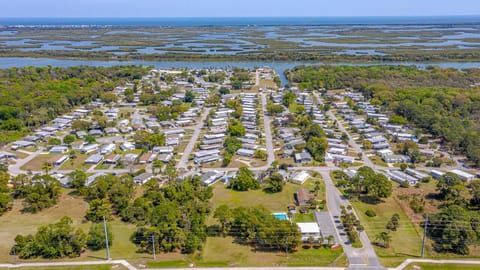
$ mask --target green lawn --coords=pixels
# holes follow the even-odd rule
[[[262,205],[273,212],[284,212],[289,204],[294,203],[294,192],[303,185],[301,185],[290,183],[286,183],[282,192],[269,194],[263,191],[262,189],[243,192],[234,191],[225,187],[227,186],[219,182],[213,186],[213,196],[212,200],[213,205],[213,209],[223,204],[229,205],[231,207],[245,206],[246,207]],[[313,182],[310,178],[302,187],[313,190]]]
[[[0,240],[0,262],[13,263],[13,257],[8,255],[11,247],[14,243],[14,239],[17,234],[34,234],[39,226],[57,222],[62,216],[70,216],[73,220],[73,226],[77,228],[82,228],[87,234],[91,223],[84,220],[85,213],[88,208],[88,203],[78,196],[73,196],[69,194],[72,190],[66,189],[62,194],[57,205],[35,214],[25,214],[21,212],[22,206],[21,200],[15,200],[13,209],[0,217]],[[114,219],[110,224],[114,235],[113,244],[111,248],[111,257],[114,259],[124,259],[136,261],[145,257],[145,254],[139,254],[135,252],[136,248],[129,239],[135,229],[134,225],[128,224]],[[71,259],[73,260],[103,260],[105,257],[105,249],[98,251],[87,251],[78,258]],[[32,261],[43,261],[40,258]]]
[[[376,156],[371,156],[369,157],[372,162],[376,165],[384,167],[387,167],[388,165],[387,163],[383,161],[380,157]]]
[[[337,250],[331,250],[327,248],[311,248],[305,249],[299,246],[299,250],[293,253],[289,253],[287,258],[285,252],[270,252],[256,251],[251,247],[235,243],[233,237],[209,237],[201,257],[203,259],[193,262],[197,266],[212,266],[235,267],[256,266],[260,267],[275,266],[327,266],[332,264],[343,252],[341,249]],[[182,264],[178,262],[171,262],[177,267],[182,266]],[[339,263],[343,264],[345,262],[339,259]]]
[[[364,225],[366,231],[371,241],[375,241],[375,237],[381,232],[386,230],[385,228],[386,224],[393,214],[398,213],[400,216],[400,226],[397,231],[391,232],[392,240],[390,247],[388,249],[376,247],[376,251],[381,260],[387,267],[397,265],[407,257],[415,257],[420,256],[421,250],[421,240],[420,229],[415,227],[415,225],[411,223],[397,202],[391,197],[378,204],[368,204],[355,199],[352,203],[360,219],[362,225]],[[373,217],[369,217],[364,214],[367,209],[371,209],[375,211],[377,216]]]
[[[314,219],[313,213],[304,214],[298,213],[293,215],[293,221],[298,223],[299,222],[315,222],[315,217]]]

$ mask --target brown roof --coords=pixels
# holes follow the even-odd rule
[[[152,155],[151,153],[145,153],[138,159],[141,161],[148,161]]]
[[[309,199],[314,198],[314,195],[310,194],[309,191],[304,188],[299,188],[296,192],[297,201],[300,202],[307,202]]]

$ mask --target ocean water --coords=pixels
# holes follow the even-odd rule
[[[480,14],[473,16],[437,16],[393,17],[256,17],[238,18],[234,17],[224,18],[219,17],[211,18],[0,18],[0,25],[5,27],[12,26],[103,26],[152,26],[175,27],[212,26],[257,26],[262,25],[266,26],[271,25],[279,26],[296,25],[410,25],[433,24],[467,24],[480,23]]]

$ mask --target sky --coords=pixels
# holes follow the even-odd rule
[[[133,17],[301,17],[306,16],[310,17],[337,16],[431,16],[454,15],[480,15],[480,0],[475,0],[1,0],[0,17]]]

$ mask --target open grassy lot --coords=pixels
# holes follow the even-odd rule
[[[87,233],[91,223],[84,220],[85,211],[88,209],[88,203],[80,197],[70,195],[71,190],[64,190],[57,205],[51,208],[47,209],[35,214],[25,214],[20,211],[23,207],[20,200],[15,201],[13,209],[0,217],[0,251],[0,262],[13,263],[15,259],[9,253],[10,248],[14,243],[14,239],[17,234],[34,234],[39,226],[57,222],[62,216],[70,216],[73,220],[73,226],[77,228],[81,228]],[[112,259],[141,260],[145,255],[136,253],[136,247],[130,242],[129,238],[135,229],[134,225],[124,223],[113,219],[110,223],[114,237],[113,244],[110,251]],[[96,252],[87,251],[80,257],[71,260],[103,260],[105,257],[105,250],[101,250]],[[87,269],[111,269],[109,268],[84,268]],[[35,260],[27,260],[30,262]],[[41,262],[41,259],[36,260]]]
[[[383,231],[387,231],[385,227],[389,219],[396,213],[400,214],[399,228],[395,231],[390,233],[392,237],[392,241],[388,249],[376,247],[376,251],[385,267],[396,265],[402,261],[407,257],[415,257],[420,256],[421,250],[421,233],[420,228],[416,227],[408,218],[405,213],[392,195],[390,198],[386,199],[379,203],[375,204],[366,203],[361,200],[354,200],[352,203],[358,215],[362,225],[364,225],[366,231],[371,241],[375,241],[376,235]],[[365,215],[366,209],[371,209],[375,211],[376,215],[375,217],[369,217]]]
[[[41,171],[42,169],[42,165],[46,162],[48,162],[51,158],[55,156],[56,155],[50,154],[42,154],[37,156],[27,163],[20,168],[23,170],[29,171],[27,170],[36,171]]]
[[[247,207],[252,206],[262,205],[273,212],[285,211],[288,204],[294,203],[294,192],[302,186],[291,183],[286,183],[282,192],[269,194],[265,192],[261,189],[257,190],[252,190],[244,192],[240,192],[229,189],[222,183],[218,182],[213,187],[213,193],[214,195],[212,199],[214,209],[220,205],[225,204],[231,207],[236,207],[243,206]],[[308,189],[313,189],[313,182],[311,179],[302,185]]]
[[[90,155],[84,154],[77,154],[76,158],[72,160],[73,159],[66,161],[61,167],[60,165],[60,170],[69,170],[82,169],[86,169],[90,167],[90,166],[84,164],[84,162],[88,157]]]
[[[305,249],[300,246],[298,251],[293,253],[289,253],[287,258],[285,252],[272,252],[256,251],[251,247],[237,244],[232,237],[212,237],[207,240],[205,248],[202,255],[202,259],[195,263],[195,265],[220,266],[236,267],[245,266],[307,266],[326,266],[331,265],[333,261],[343,253],[342,249],[336,250],[331,250],[327,248],[311,248]]]

